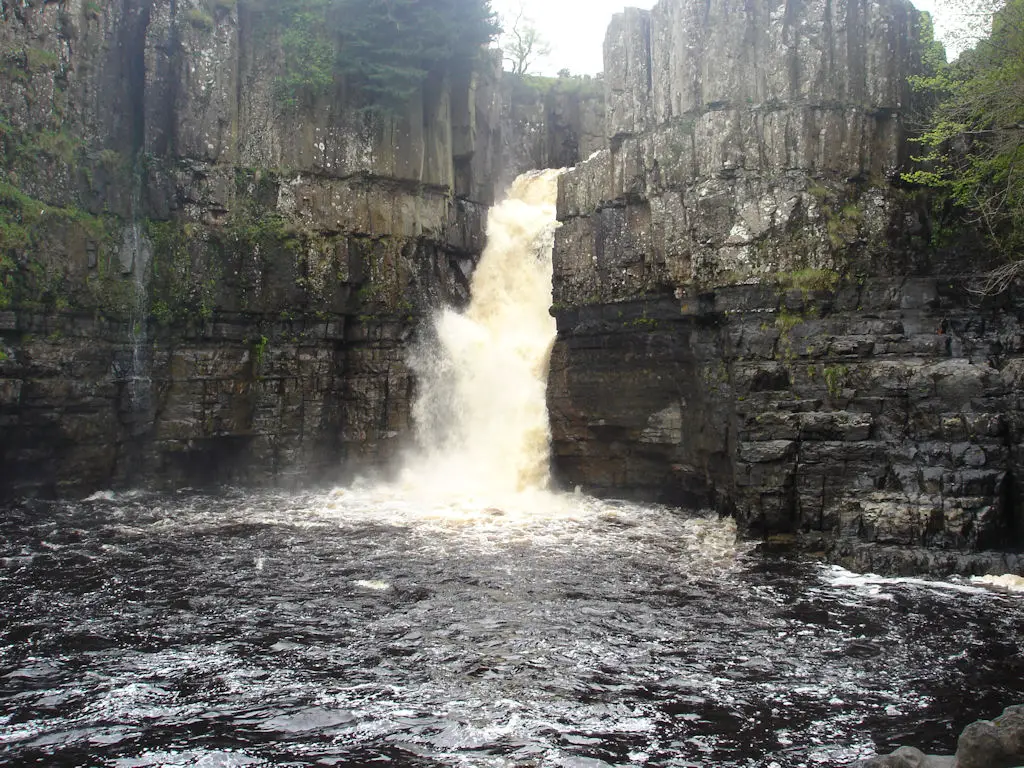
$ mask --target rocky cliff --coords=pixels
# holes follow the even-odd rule
[[[321,476],[337,479],[343,461],[386,459],[408,429],[413,382],[404,355],[422,319],[440,303],[461,303],[482,241],[486,210],[505,182],[538,163],[574,163],[589,140],[593,100],[561,95],[524,97],[486,65],[470,77],[430,80],[399,114],[381,115],[360,110],[344,81],[306,101],[283,101],[277,90],[286,54],[262,4],[197,0],[7,1],[0,14],[0,494],[81,493],[118,484],[288,481]],[[536,134],[544,137],[544,156],[514,154]]]
[[[605,121],[604,86],[600,79],[567,77],[554,79],[505,73],[501,82],[501,108],[502,144],[501,165],[508,175],[531,169],[571,167],[607,146],[604,127]],[[509,184],[513,179],[502,179],[500,186]]]
[[[1020,569],[1024,527],[1021,448],[1022,304],[1019,296],[978,297],[970,289],[987,256],[964,245],[935,248],[925,205],[897,182],[907,155],[908,76],[917,69],[918,14],[905,0],[831,0],[824,2],[662,0],[651,12],[628,10],[614,19],[606,40],[606,149],[561,178],[555,264],[555,309],[559,326],[549,390],[557,470],[569,485],[731,512],[750,532],[789,539],[857,565],[881,568]]]

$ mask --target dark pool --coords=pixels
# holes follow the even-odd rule
[[[65,766],[567,766],[835,766],[905,743],[948,754],[964,724],[1024,700],[1024,597],[957,584],[867,579],[816,564],[768,557],[736,542],[731,523],[632,505],[536,494],[502,503],[419,499],[389,488],[367,487],[314,494],[102,495],[78,503],[26,503],[0,512],[0,764]]]

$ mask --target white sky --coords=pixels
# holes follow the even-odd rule
[[[604,36],[611,17],[626,6],[651,8],[656,0],[492,0],[492,6],[503,18],[514,19],[521,3],[525,16],[531,20],[552,49],[552,54],[530,69],[535,73],[552,75],[562,68],[567,68],[574,74],[594,74],[603,70],[602,53]],[[948,10],[948,0],[913,0],[918,9],[930,11],[935,19],[939,37],[947,37],[956,20],[956,14]]]

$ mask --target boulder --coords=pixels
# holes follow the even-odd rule
[[[956,757],[956,768],[1012,768],[1024,764],[1024,704],[1007,708],[1002,715],[991,721],[977,721],[966,727],[959,739]]]
[[[1015,768],[1024,764],[1024,704],[1009,707],[998,717],[991,721],[981,720],[968,725],[960,735],[955,756],[930,756],[913,747],[901,747],[889,755],[875,757],[856,764],[855,768]]]

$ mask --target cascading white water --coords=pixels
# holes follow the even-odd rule
[[[148,417],[152,384],[149,367],[147,318],[149,313],[149,303],[145,279],[145,272],[151,256],[147,242],[142,233],[142,226],[136,216],[137,204],[133,202],[133,222],[123,231],[122,258],[126,271],[130,270],[134,284],[134,302],[130,309],[128,334],[131,345],[130,406],[131,413],[138,416],[143,423]]]
[[[436,338],[419,350],[411,362],[418,375],[419,395],[414,406],[419,452],[407,461],[403,483],[424,492],[490,498],[548,487],[549,433],[546,393],[549,359],[557,328],[549,312],[552,296],[552,251],[556,221],[557,170],[527,173],[514,182],[507,199],[490,210],[487,231],[488,243],[471,283],[471,303],[464,313],[446,309],[435,321]]]
[[[131,346],[131,360],[125,373],[129,385],[128,390],[127,415],[131,422],[132,434],[140,434],[145,431],[150,420],[152,385],[148,331],[149,299],[146,284],[146,271],[152,259],[152,246],[144,234],[140,215],[144,173],[141,156],[136,157],[133,173],[133,183],[130,200],[130,222],[123,231],[121,248],[119,256],[122,276],[131,276],[134,284],[134,301],[130,308],[128,322],[128,336]]]

